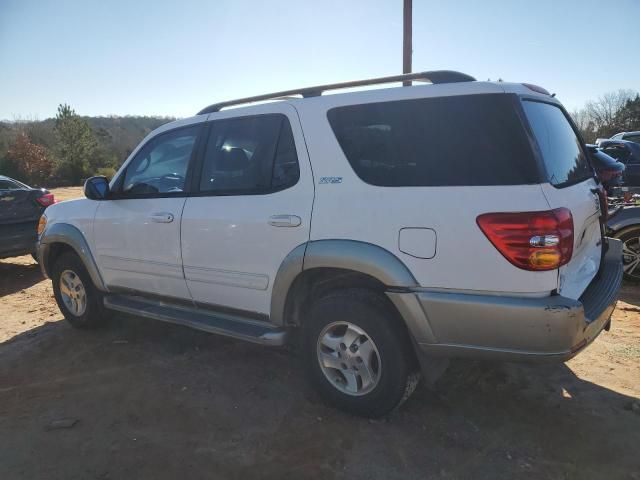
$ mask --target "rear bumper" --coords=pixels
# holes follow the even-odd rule
[[[409,293],[389,293],[390,297],[405,318],[420,350],[426,354],[434,356],[488,358],[516,361],[563,361],[572,357],[594,340],[608,324],[616,303],[622,280],[622,245],[620,241],[609,239],[609,247],[598,274],[577,301],[558,295],[541,298],[519,298],[471,294],[416,291]]]
[[[23,222],[25,223],[7,224],[0,225],[0,258],[5,258],[33,253],[36,253],[37,243],[37,222]]]

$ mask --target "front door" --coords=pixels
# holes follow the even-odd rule
[[[124,289],[182,299],[190,299],[182,270],[180,247],[180,221],[188,190],[191,163],[200,129],[200,124],[181,127],[156,135],[141,148],[114,183],[112,199],[101,201],[96,214],[94,225],[94,234],[98,265],[107,286],[110,290]]]
[[[209,133],[199,173],[197,192],[186,200],[182,221],[182,250],[184,271],[188,287],[195,301],[201,306],[228,307],[264,315],[269,313],[273,283],[280,264],[291,250],[308,241],[314,188],[313,180],[300,125],[294,108],[285,104],[268,106],[269,113],[230,118],[223,118],[230,112],[221,112],[209,125]]]

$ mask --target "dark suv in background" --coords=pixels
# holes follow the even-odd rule
[[[33,188],[9,177],[0,175],[0,258],[5,258],[35,253],[36,249],[38,220],[47,206],[55,203],[54,195],[45,189]]]

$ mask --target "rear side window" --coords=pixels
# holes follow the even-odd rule
[[[0,190],[13,190],[22,189],[18,185],[13,182],[9,180],[0,179]]]
[[[256,116],[214,121],[209,136],[204,158],[200,182],[200,191],[217,194],[232,195],[267,193],[284,189],[294,185],[299,180],[299,166],[291,127],[286,116],[279,114],[269,114]]]
[[[464,186],[528,184],[539,182],[538,170],[524,128],[516,110],[515,97],[503,94],[457,96],[367,104],[335,108],[328,112],[328,119],[342,149],[356,174],[367,183],[379,186]]]
[[[524,101],[523,106],[537,142],[547,173],[547,179],[551,184],[559,187],[580,182],[594,176],[578,138],[562,110],[557,106],[545,103],[532,101]]]

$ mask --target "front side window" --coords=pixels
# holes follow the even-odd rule
[[[253,194],[266,193],[284,189],[293,185],[299,180],[299,166],[291,127],[286,116],[279,114],[268,114],[255,116],[213,121],[205,152],[200,182],[200,191],[223,195],[240,194]]]
[[[182,128],[159,135],[148,142],[134,158],[127,167],[121,192],[125,195],[148,195],[172,193],[180,193],[184,191],[186,174],[198,134],[200,126]]]
[[[354,171],[364,181],[375,186],[455,186],[512,185],[538,183],[539,177],[538,169],[522,123],[518,115],[515,97],[503,94],[454,96],[364,104],[334,108],[328,112],[328,119],[342,150]]]
[[[558,106],[546,103],[533,101],[523,101],[523,106],[539,148],[547,172],[548,180],[552,185],[560,187],[580,182],[592,177],[593,173],[577,136],[564,113]]]

